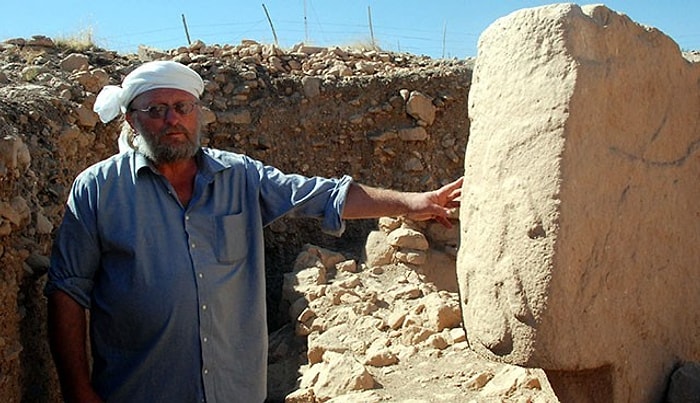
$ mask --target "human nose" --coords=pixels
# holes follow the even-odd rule
[[[180,117],[180,116],[173,107],[168,107],[165,113],[164,118],[166,123],[173,125],[179,121]]]

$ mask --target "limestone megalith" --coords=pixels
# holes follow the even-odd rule
[[[494,360],[546,369],[562,402],[581,400],[649,402],[661,400],[674,366],[683,361],[700,361],[700,112],[700,65],[685,61],[677,45],[659,30],[641,25],[605,7],[560,4],[518,11],[496,21],[482,34],[469,96],[470,136],[465,159],[465,178],[461,214],[461,242],[457,266],[464,323],[471,348]]]

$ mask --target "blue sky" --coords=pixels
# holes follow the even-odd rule
[[[142,44],[161,49],[170,49],[187,44],[182,15],[186,20],[191,40],[199,39],[208,44],[238,44],[243,39],[251,39],[268,44],[275,40],[262,5],[266,6],[280,46],[288,48],[299,42],[322,46],[369,44],[372,37],[382,49],[439,57],[467,57],[476,55],[478,35],[493,21],[518,9],[554,3],[550,1],[509,0],[492,1],[484,0],[376,0],[372,1],[310,0],[213,1],[177,0],[125,0],[110,2],[98,0],[42,0],[31,2],[12,0],[3,5],[0,17],[0,40],[19,37],[27,38],[38,34],[58,38],[77,37],[88,31],[99,46],[122,53],[132,53]],[[658,28],[672,38],[685,50],[700,50],[700,1],[611,0],[605,3],[609,8],[628,15],[635,21]]]

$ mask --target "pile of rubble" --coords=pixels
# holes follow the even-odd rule
[[[271,396],[284,391],[276,390],[282,384],[295,388],[286,397],[286,403],[409,401],[415,402],[430,401],[459,402],[492,399],[503,401],[556,402],[543,371],[487,362],[477,357],[469,350],[462,325],[455,275],[455,254],[458,232],[451,230],[439,231],[435,224],[417,223],[401,218],[381,218],[378,231],[372,233],[367,243],[363,261],[348,259],[342,254],[308,244],[298,256],[292,272],[285,275],[284,296],[296,335],[306,340],[296,344],[273,337],[270,351]],[[301,373],[297,383],[281,380],[282,373],[290,367],[284,360],[297,360]],[[297,345],[297,351],[290,351],[290,345]]]
[[[140,58],[156,59],[167,58],[186,64],[213,58],[220,60],[236,60],[244,64],[264,66],[272,74],[311,75],[337,78],[360,75],[385,75],[410,74],[417,68],[455,65],[465,63],[459,60],[433,59],[428,57],[388,52],[373,49],[311,46],[301,43],[294,45],[290,50],[285,50],[274,44],[262,44],[252,40],[243,40],[239,45],[208,46],[199,40],[187,47],[182,47],[166,52],[142,47],[138,50]]]

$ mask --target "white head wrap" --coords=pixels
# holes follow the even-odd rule
[[[202,79],[194,70],[180,63],[171,61],[155,61],[145,63],[134,70],[125,77],[121,86],[107,85],[101,90],[96,99],[93,110],[98,114],[102,122],[106,123],[118,116],[120,112],[125,113],[130,102],[139,95],[150,90],[160,88],[170,88],[182,90],[190,93],[198,98],[201,96],[204,87]]]

